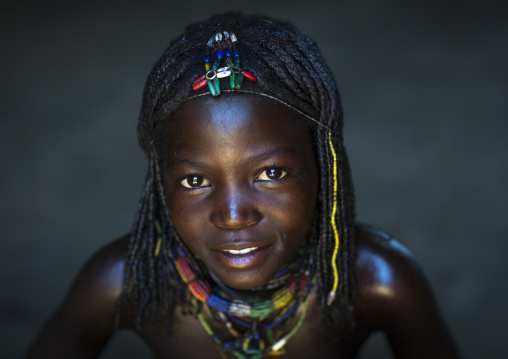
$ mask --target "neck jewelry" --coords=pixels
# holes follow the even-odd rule
[[[227,358],[227,353],[233,354],[235,358],[244,359],[254,359],[261,358],[265,355],[280,355],[286,352],[284,347],[288,340],[298,331],[304,320],[310,292],[317,276],[310,277],[309,269],[312,263],[312,256],[309,257],[308,268],[303,274],[299,273],[293,275],[282,281],[268,299],[261,297],[248,297],[243,294],[239,294],[222,283],[211,273],[211,281],[197,275],[197,271],[193,267],[191,261],[180,248],[176,262],[176,267],[181,278],[187,285],[194,298],[196,308],[202,307],[197,316],[203,327],[212,339],[223,357]],[[203,305],[204,303],[209,309],[227,329],[232,338],[228,340],[221,340],[213,330]],[[282,271],[274,278],[285,277],[285,273]],[[235,329],[233,323],[237,324],[241,329]],[[301,312],[297,313],[302,304]]]

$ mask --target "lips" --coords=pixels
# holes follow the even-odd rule
[[[269,253],[273,248],[273,244],[256,245],[248,243],[232,243],[224,245],[212,250],[213,255],[225,266],[234,269],[248,269],[258,265],[265,260]]]

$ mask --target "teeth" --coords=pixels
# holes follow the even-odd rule
[[[223,251],[228,252],[232,254],[244,254],[248,253],[257,249],[259,247],[250,247],[252,248],[248,248],[240,250],[225,250]]]

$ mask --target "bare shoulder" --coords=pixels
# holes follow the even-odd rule
[[[385,333],[397,358],[457,358],[458,354],[450,335],[442,318],[430,286],[421,268],[411,253],[403,246],[387,233],[373,227],[361,225],[357,229],[357,253],[355,265],[357,288],[357,296],[355,302],[355,310],[360,318],[364,318],[369,324],[373,331],[381,331]]]
[[[359,296],[374,297],[380,300],[392,301],[405,299],[406,296],[415,294],[415,290],[421,291],[429,289],[427,281],[419,265],[411,253],[388,233],[370,226],[362,225],[357,227],[356,235],[357,251],[355,270],[357,278]]]
[[[84,265],[77,278],[75,284],[90,286],[88,289],[92,289],[94,292],[99,291],[101,296],[112,297],[118,298],[123,286],[123,273],[125,257],[127,251],[129,236],[125,235],[107,244],[95,252]]]
[[[112,304],[116,304],[122,292],[123,282],[123,274],[125,257],[128,245],[129,237],[126,235],[107,244],[95,252],[84,265],[80,271],[69,293],[67,301],[73,302],[76,300],[85,304],[82,308],[89,308],[94,311],[96,305],[103,308],[107,308]]]
[[[48,357],[59,358],[92,358],[96,356],[107,342],[115,330],[115,321],[118,301],[122,292],[123,280],[124,259],[128,245],[128,236],[124,236],[104,246],[91,256],[79,272],[63,302],[42,330],[28,354],[28,358],[44,358]]]

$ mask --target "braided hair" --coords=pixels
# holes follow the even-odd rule
[[[155,320],[156,313],[163,315],[167,329],[169,326],[169,317],[177,305],[185,312],[191,310],[190,295],[175,266],[176,248],[181,247],[198,268],[204,270],[203,265],[190,252],[176,233],[166,206],[160,160],[162,151],[161,136],[172,114],[182,103],[199,94],[208,92],[207,86],[197,91],[192,90],[192,82],[203,73],[203,57],[207,40],[218,32],[226,31],[234,33],[238,39],[237,47],[241,57],[241,67],[257,76],[257,82],[245,81],[241,92],[254,92],[283,104],[309,119],[319,171],[319,203],[313,228],[315,248],[314,261],[318,276],[318,293],[325,317],[336,322],[348,308],[355,292],[353,273],[354,249],[354,196],[348,160],[342,139],[343,116],[338,89],[331,73],[315,43],[288,23],[264,17],[231,13],[225,13],[187,27],[184,34],[172,41],[152,70],[146,82],[138,125],[138,139],[149,160],[148,172],[133,227],[125,264],[123,295],[119,305],[132,301],[138,328],[142,319]],[[334,265],[331,254],[335,249],[334,231],[331,224],[332,208],[336,196],[336,221],[340,246]],[[326,297],[334,285],[334,270],[339,278],[336,300],[330,305]],[[338,188],[334,194],[334,183]]]

